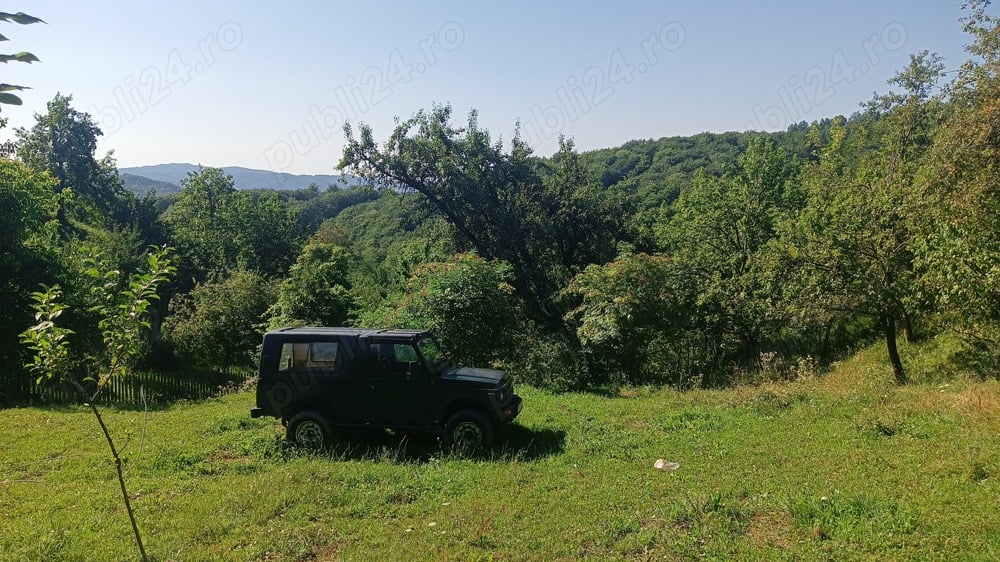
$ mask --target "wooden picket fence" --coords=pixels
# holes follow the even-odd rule
[[[144,404],[169,402],[183,399],[199,400],[217,396],[240,386],[255,374],[247,371],[234,371],[229,373],[157,372],[138,372],[130,376],[113,379],[99,397],[100,403],[136,406]],[[6,379],[0,373],[0,405],[49,404],[79,403],[80,397],[69,384],[46,383],[39,385],[29,376]]]

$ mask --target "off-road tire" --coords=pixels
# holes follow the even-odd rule
[[[296,414],[289,421],[287,427],[286,438],[300,446],[312,449],[318,449],[328,445],[332,442],[332,429],[327,417],[315,411],[304,411]]]
[[[490,446],[493,442],[495,431],[493,425],[479,412],[472,410],[464,410],[456,413],[446,423],[443,441],[445,445],[460,453],[469,453],[481,450]]]

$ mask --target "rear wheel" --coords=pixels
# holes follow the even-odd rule
[[[456,413],[446,422],[444,439],[446,445],[461,453],[472,452],[487,447],[492,444],[494,436],[494,429],[491,423],[480,413],[472,410],[466,410]]]
[[[287,439],[303,447],[317,449],[329,444],[332,438],[332,433],[330,423],[323,415],[313,411],[298,412],[288,423],[286,435]]]

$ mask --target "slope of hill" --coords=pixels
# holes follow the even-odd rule
[[[769,137],[778,146],[803,159],[808,157],[807,140],[808,126],[803,124],[790,127],[788,131],[771,133],[749,132],[703,133],[693,135],[629,141],[621,146],[594,150],[581,153],[581,160],[605,188],[615,187],[635,195],[640,209],[653,210],[676,199],[683,187],[689,184],[696,172],[703,169],[707,174],[718,175],[734,164],[752,138],[762,135]],[[822,131],[828,130],[831,120],[826,119],[816,122]]]
[[[236,189],[262,189],[291,190],[305,188],[314,183],[322,189],[332,186],[342,187],[341,178],[345,179],[349,185],[358,183],[357,177],[334,174],[293,174],[234,166],[221,168],[224,172],[232,176]],[[179,185],[181,180],[187,177],[190,172],[196,172],[201,166],[185,163],[170,163],[118,169],[120,173],[142,176],[151,180]]]
[[[155,180],[144,176],[128,173],[121,173],[119,174],[125,188],[137,194],[142,195],[154,190],[157,195],[164,195],[180,192],[180,186],[174,183]]]

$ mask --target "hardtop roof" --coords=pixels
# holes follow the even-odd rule
[[[290,327],[277,329],[267,332],[264,336],[282,334],[301,336],[332,336],[336,335],[358,337],[364,339],[374,338],[387,340],[410,341],[417,339],[421,335],[429,334],[429,330],[409,329],[369,329],[342,327],[325,327],[316,326],[312,327]]]

